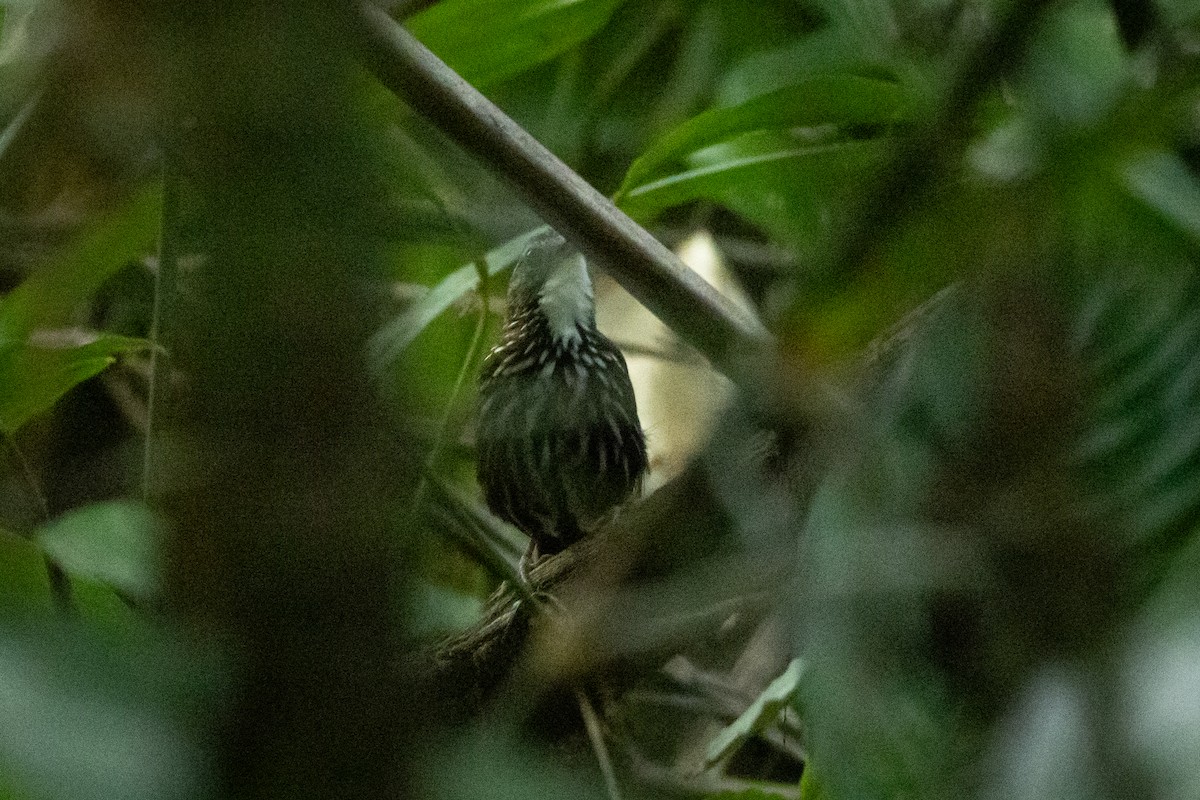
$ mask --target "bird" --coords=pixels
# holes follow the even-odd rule
[[[596,328],[593,288],[584,257],[559,234],[549,230],[536,234],[513,269],[508,288],[506,315],[498,342],[484,358],[480,371],[476,417],[477,478],[491,512],[530,536],[530,545],[520,563],[521,576],[542,558],[557,553],[609,523],[624,505],[640,493],[648,465],[646,443],[626,362],[620,349]]]

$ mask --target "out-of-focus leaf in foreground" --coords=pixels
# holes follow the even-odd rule
[[[3,624],[0,630],[0,772],[21,797],[87,800],[166,800],[195,797],[206,792],[208,777],[196,738],[186,722],[188,712],[217,688],[207,672],[210,662],[165,641],[134,638],[110,641],[69,626],[40,625],[37,629]]]
[[[591,36],[604,25],[622,0],[469,0],[444,0],[408,20],[408,25],[415,35],[466,80],[480,87],[511,77],[562,53]]]
[[[148,343],[139,339],[60,328],[70,322],[73,313],[111,275],[148,250],[156,238],[161,201],[157,186],[142,191],[122,207],[84,233],[65,252],[38,269],[0,301],[0,432],[11,435],[35,416],[48,410],[71,388],[109,366],[117,355],[146,349]]]
[[[0,530],[0,614],[6,618],[25,617],[47,613],[52,609],[48,578],[42,554],[34,543],[28,539],[6,530]]]
[[[143,351],[152,345],[146,340],[107,334],[100,335],[70,331],[66,332],[48,332],[29,341],[0,348],[0,433],[13,434],[34,417],[47,411],[70,389],[107,368],[121,354]],[[81,340],[90,340],[83,344],[65,344]]]
[[[1200,612],[1200,539],[1194,532],[1188,545],[1172,562],[1169,571],[1133,627],[1122,657],[1124,671],[1122,687],[1130,698],[1126,723],[1133,744],[1157,782],[1158,796],[1168,800],[1187,800],[1200,795],[1200,773],[1196,769],[1195,753],[1200,752],[1200,699],[1194,689],[1200,682],[1200,632],[1194,622]]]
[[[522,744],[515,730],[502,727],[485,732],[481,731],[466,735],[448,744],[439,763],[454,767],[427,776],[429,797],[435,800],[466,800],[477,797],[480,786],[487,786],[487,796],[496,800],[523,800],[534,797],[568,797],[580,800],[601,800],[606,797],[602,785],[599,769],[591,764],[581,768],[571,769],[537,758],[537,751]]]
[[[1031,680],[998,732],[989,752],[990,780],[980,796],[986,800],[1020,797],[1053,797],[1057,800],[1083,800],[1105,796],[1099,776],[1104,767],[1098,760],[1094,730],[1088,721],[1089,701],[1084,676],[1061,669],[1048,668]]]
[[[1081,292],[1074,334],[1084,362],[1091,390],[1088,423],[1074,453],[1089,479],[1087,501],[1096,516],[1126,528],[1144,578],[1153,582],[1189,535],[1193,535],[1200,512],[1200,363],[1195,354],[1200,351],[1200,282],[1190,264],[1157,272],[1135,267],[1098,281]]]
[[[0,302],[0,347],[38,328],[57,328],[69,322],[72,312],[118,270],[152,249],[157,237],[161,208],[161,192],[159,186],[151,186],[136,194],[131,200],[86,231],[60,255],[40,267]]]
[[[152,598],[159,588],[161,571],[159,562],[158,539],[161,534],[159,523],[151,511],[142,504],[129,501],[113,501],[89,506],[71,512],[53,522],[38,533],[37,540],[42,549],[71,575],[84,577],[106,583],[127,596],[143,600]]]
[[[1129,192],[1147,205],[1195,241],[1200,242],[1200,183],[1179,156],[1172,152],[1160,150],[1145,153],[1124,163],[1120,179]]]
[[[1049,796],[1124,796],[1121,789],[1138,770],[1120,708],[1103,687],[1113,668],[1112,630],[1167,575],[1177,575],[1179,554],[1193,553],[1200,510],[1200,304],[1200,285],[1190,263],[1128,263],[1119,251],[1111,264],[1049,260],[1011,275],[972,282],[941,298],[872,402],[870,443],[828,477],[811,510],[804,551],[806,596],[805,659],[812,670],[802,685],[800,705],[825,788],[835,797],[961,797],[961,766],[975,763],[990,770],[982,797]],[[1120,220],[1149,244],[1152,230],[1127,217]],[[1163,736],[1148,736],[1146,746],[1162,758]]]

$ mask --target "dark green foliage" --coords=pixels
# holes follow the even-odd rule
[[[407,27],[635,220],[672,245],[704,232],[747,288],[776,342],[767,362],[737,366],[737,391],[687,472],[621,521],[641,539],[591,554],[615,586],[571,583],[557,603],[527,596],[512,638],[530,632],[532,663],[505,653],[516,674],[473,675],[488,654],[454,652],[458,684],[438,686],[432,638],[505,605],[490,593],[524,543],[485,513],[476,490],[469,413],[479,360],[495,332],[508,271],[538,223],[493,164],[477,164],[375,82],[361,65],[354,5],[333,3],[143,4],[44,0],[0,6],[0,435],[0,799],[231,797],[603,797],[608,766],[625,795],[822,800],[1193,797],[1200,791],[1195,704],[1200,602],[1200,189],[1196,153],[1196,9],[1189,3],[826,0],[441,0],[413,14]],[[142,295],[157,273],[179,280],[162,319],[155,407],[145,406],[152,335]],[[586,736],[571,683],[580,676],[601,712],[606,752]],[[448,713],[493,692],[487,714],[451,724]],[[107,403],[61,403],[82,388]],[[159,434],[143,447],[147,412]]]

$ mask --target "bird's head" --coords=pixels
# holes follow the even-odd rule
[[[536,305],[547,320],[551,334],[557,341],[580,339],[579,327],[590,328],[595,326],[594,301],[592,285],[583,256],[556,232],[548,231],[534,238],[514,268],[509,287],[509,307]]]

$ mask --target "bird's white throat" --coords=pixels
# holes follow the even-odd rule
[[[578,341],[580,337],[578,326],[589,326],[594,324],[594,299],[592,285],[583,255],[575,254],[557,265],[546,279],[538,295],[539,306],[548,321],[551,334],[557,341]]]

